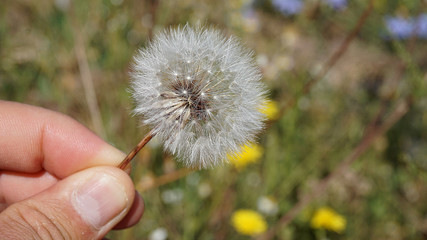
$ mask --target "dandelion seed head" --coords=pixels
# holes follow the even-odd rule
[[[256,135],[263,127],[264,115],[258,109],[265,101],[266,88],[260,81],[261,75],[259,70],[254,63],[252,52],[247,50],[233,37],[225,38],[220,31],[212,29],[194,28],[187,26],[162,32],[144,49],[140,50],[135,60],[132,76],[132,93],[136,103],[135,113],[142,116],[143,122],[153,128],[156,135],[164,144],[165,149],[175,155],[188,166],[203,168],[212,167],[227,161],[227,153],[238,151],[240,146],[249,141],[253,141]]]

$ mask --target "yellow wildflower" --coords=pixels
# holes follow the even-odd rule
[[[232,225],[238,233],[251,236],[259,234],[265,232],[267,228],[267,224],[263,217],[255,211],[247,209],[242,209],[234,212],[231,219]]]
[[[344,231],[346,227],[346,219],[342,216],[337,213],[333,210],[327,207],[322,207],[317,210],[314,214],[311,220],[311,225],[313,228],[330,230],[333,231],[340,233]]]
[[[229,154],[228,157],[230,161],[237,169],[241,169],[247,165],[251,163],[257,162],[261,157],[263,153],[263,149],[260,145],[251,143],[248,143],[242,147],[240,152],[232,154]]]
[[[277,102],[273,100],[269,100],[267,101],[266,101],[264,106],[260,109],[261,113],[263,113],[267,118],[271,120],[275,120],[279,118],[279,107]]]

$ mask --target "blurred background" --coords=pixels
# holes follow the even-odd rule
[[[125,152],[130,151],[148,131],[132,114],[133,103],[128,92],[130,64],[137,49],[144,47],[156,33],[166,28],[185,24],[211,26],[221,29],[225,35],[236,35],[249,48],[253,49],[264,76],[263,80],[270,88],[267,129],[259,136],[259,143],[244,147],[242,153],[230,165],[208,170],[187,169],[175,161],[173,156],[163,152],[161,143],[154,139],[139,154],[133,163],[132,176],[137,189],[145,199],[146,209],[142,220],[134,228],[109,233],[110,239],[147,239],[154,240],[177,239],[427,239],[427,5],[427,0],[184,0],[177,1],[159,0],[138,1],[134,0],[2,0],[0,7],[0,99],[22,102],[47,108],[70,115]]]

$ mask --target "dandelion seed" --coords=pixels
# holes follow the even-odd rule
[[[132,93],[136,103],[135,113],[142,116],[143,123],[152,127],[152,131],[147,135],[148,141],[155,135],[164,143],[165,149],[175,155],[188,166],[193,167],[206,168],[227,162],[227,153],[238,151],[240,146],[247,142],[253,141],[257,133],[263,128],[265,116],[257,110],[265,101],[265,87],[260,81],[261,75],[259,70],[254,63],[252,52],[247,50],[233,37],[226,38],[219,31],[211,29],[193,28],[187,25],[181,28],[173,29],[160,33],[145,49],[141,50],[135,58],[132,87]],[[130,153],[135,153],[140,150],[136,149]]]

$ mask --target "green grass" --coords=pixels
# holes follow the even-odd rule
[[[149,131],[130,115],[133,104],[127,91],[132,57],[139,47],[144,47],[151,35],[167,27],[185,23],[213,25],[229,34],[237,35],[266,62],[259,61],[272,97],[282,106],[288,106],[278,120],[268,124],[268,128],[258,138],[265,152],[258,162],[238,172],[230,166],[193,172],[175,181],[142,192],[146,205],[146,211],[140,223],[131,229],[109,233],[111,239],[146,239],[153,230],[160,227],[166,228],[170,239],[249,239],[235,231],[230,224],[230,217],[233,211],[242,208],[257,209],[257,201],[262,196],[270,196],[277,200],[279,212],[272,216],[265,216],[270,228],[275,225],[317,182],[330,174],[359,143],[369,124],[384,105],[384,116],[377,126],[386,121],[399,101],[409,98],[411,104],[407,114],[385,134],[378,137],[352,165],[334,177],[321,195],[311,199],[293,221],[276,231],[276,239],[321,239],[323,234],[331,239],[421,239],[426,237],[425,218],[427,211],[427,164],[426,160],[427,136],[426,94],[427,42],[419,39],[400,41],[384,40],[384,16],[399,13],[416,15],[423,6],[415,4],[404,5],[402,1],[377,1],[365,24],[338,61],[306,94],[302,90],[307,83],[317,77],[316,73],[353,29],[367,6],[368,1],[351,1],[347,10],[335,11],[322,4],[318,5],[313,1],[296,17],[286,17],[275,11],[268,1],[256,1],[255,7],[257,28],[247,27],[252,23],[242,17],[243,1],[173,1],[159,0],[157,7],[152,8],[149,1],[124,1],[118,6],[107,0],[77,1],[62,11],[51,1],[6,1],[0,7],[0,98],[36,105],[62,112],[95,129],[85,96],[75,49],[81,36],[94,84],[106,140],[127,152]],[[138,190],[147,179],[177,171],[183,167],[162,150],[160,144],[150,143],[136,158],[132,175]],[[313,211],[320,206],[329,206],[347,219],[347,229],[341,234],[311,229],[309,222]],[[182,199],[174,203],[165,203],[162,196],[171,191],[182,195]],[[210,188],[210,194],[200,195],[201,188]]]

